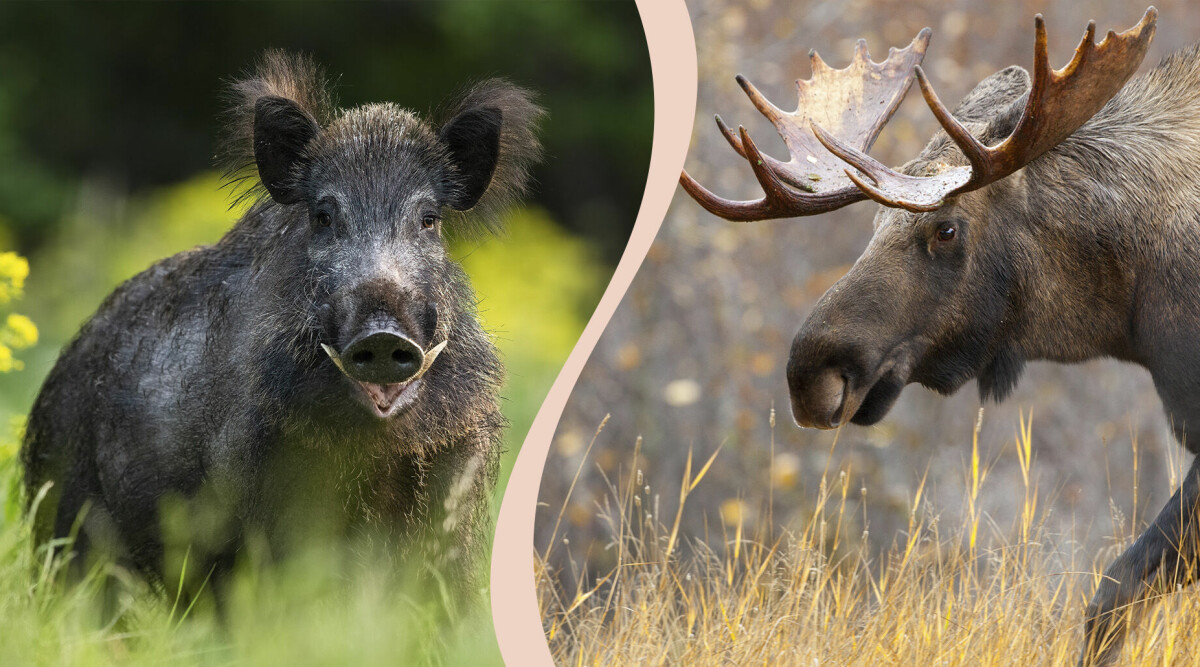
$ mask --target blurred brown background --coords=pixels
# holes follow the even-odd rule
[[[862,486],[868,490],[867,512],[856,506],[853,514],[869,525],[872,547],[887,548],[906,525],[906,513],[922,478],[927,474],[926,507],[955,520],[963,504],[979,398],[973,381],[949,399],[911,385],[885,420],[875,427],[846,427],[830,457],[834,433],[797,429],[791,422],[784,371],[791,339],[820,294],[846,271],[869,241],[875,204],[861,203],[818,217],[741,225],[714,218],[679,191],[657,239],[576,387],[555,437],[542,484],[536,547],[543,551],[572,479],[582,463],[582,475],[566,510],[554,564],[569,572],[566,556],[604,573],[615,556],[597,511],[619,471],[628,474],[636,438],[645,438],[636,467],[660,499],[659,514],[669,523],[690,447],[701,463],[723,442],[723,452],[689,500],[683,524],[689,536],[721,535],[720,525],[741,515],[751,523],[764,520],[772,433],[767,415],[776,406],[774,516],[780,526],[802,523],[815,501],[822,471],[847,472],[855,502]],[[957,101],[985,76],[1012,63],[1031,68],[1036,12],[1046,16],[1052,66],[1066,64],[1089,19],[1096,19],[1099,33],[1137,23],[1147,5],[1121,1],[1048,2],[836,0],[825,1],[695,0],[689,3],[699,52],[700,94],[688,169],[699,181],[727,198],[758,198],[761,192],[747,164],[728,147],[711,121],[715,111],[733,127],[744,123],[761,148],[786,160],[783,144],[733,81],[742,72],[780,107],[795,108],[795,78],[809,78],[808,50],[814,47],[833,68],[847,65],[856,38],[865,38],[875,60],[886,58],[888,46],[904,47],[925,25],[934,28],[924,67],[944,101]],[[1159,510],[1187,457],[1171,438],[1148,373],[1139,367],[1098,360],[1073,367],[1033,362],[1010,399],[986,409],[979,441],[983,463],[995,462],[981,495],[983,508],[1002,531],[1010,526],[1023,494],[1014,443],[1019,411],[1033,411],[1034,473],[1049,512],[1049,529],[1090,553],[1129,533],[1132,514],[1140,524]],[[917,155],[937,127],[915,85],[871,153],[887,164],[898,165]],[[1200,39],[1200,6],[1180,0],[1161,2],[1158,31],[1142,71],[1168,53]],[[587,462],[582,455],[598,424],[612,413]]]

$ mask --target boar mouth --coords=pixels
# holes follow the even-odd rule
[[[406,382],[386,385],[356,381],[355,383],[365,397],[375,416],[381,419],[387,419],[409,405],[415,397],[421,382],[420,377]]]
[[[387,384],[361,381],[352,377],[347,373],[340,355],[332,346],[322,343],[321,347],[339,369],[355,386],[357,395],[370,409],[373,415],[380,419],[388,419],[411,405],[418,393],[424,375],[447,345],[449,340],[445,340],[425,352],[421,368],[411,377],[403,382]]]

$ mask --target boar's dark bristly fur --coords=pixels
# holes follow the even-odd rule
[[[30,416],[23,452],[28,498],[53,481],[34,521],[38,543],[69,535],[80,521],[76,552],[102,547],[159,582],[172,576],[163,562],[175,539],[161,528],[164,501],[182,507],[189,520],[183,539],[217,565],[227,565],[252,530],[285,547],[314,526],[377,531],[402,554],[440,568],[459,591],[478,593],[490,534],[489,508],[505,421],[497,403],[504,367],[475,313],[475,295],[463,271],[446,253],[442,226],[494,231],[497,211],[525,191],[528,169],[539,156],[536,125],[542,113],[526,91],[498,79],[471,86],[435,126],[387,102],[343,110],[335,108],[319,69],[308,59],[270,51],[253,74],[233,83],[228,140],[221,154],[231,181],[255,175],[250,210],[219,242],[165,259],[118,287],[64,351],[42,388]],[[425,368],[380,380],[348,368],[350,351],[365,340],[399,346],[391,356],[415,367],[424,355],[435,360]]]

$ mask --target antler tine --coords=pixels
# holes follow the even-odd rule
[[[758,200],[730,200],[718,196],[702,186],[685,171],[681,174],[680,183],[684,190],[708,211],[731,221],[750,221],[786,217],[786,211],[783,207],[783,203],[792,193],[775,178],[773,173],[762,167],[762,155],[749,137],[744,127],[739,127],[740,138],[734,136],[718,117],[717,122],[727,140],[737,152],[750,161],[756,176],[765,193],[765,198]]]
[[[744,158],[746,157],[745,151],[737,137],[723,121],[719,115],[714,115],[714,120],[717,125],[719,130],[729,144],[738,154]]]
[[[762,216],[768,212],[765,206],[766,200],[743,201],[726,199],[716,195],[699,183],[685,169],[680,176],[679,182],[682,188],[699,204],[705,209],[713,214],[731,221],[748,221],[766,219]]]
[[[1012,174],[1063,141],[1100,111],[1134,73],[1143,59],[1155,32],[1157,10],[1151,5],[1137,25],[1120,34],[1110,30],[1102,42],[1095,44],[1095,21],[1089,23],[1071,61],[1062,70],[1053,70],[1049,64],[1047,35],[1044,18],[1040,14],[1035,17],[1035,46],[1033,80],[1022,114],[1011,134],[994,147],[986,146],[967,131],[941,102],[920,67],[914,69],[926,103],[946,133],[962,151],[970,164],[970,178],[956,186],[960,176],[948,174],[966,168],[958,167],[935,177],[946,189],[938,190],[891,171],[887,178],[898,186],[902,178],[909,192],[897,192],[889,205],[918,210],[912,206],[930,206],[950,195],[977,189]]]
[[[865,60],[869,58],[869,54],[867,44],[865,39],[860,38],[856,41],[854,58],[857,60]],[[893,54],[889,51],[889,57]]]
[[[755,107],[778,128],[789,126],[789,117],[796,115],[783,111],[766,99],[753,83],[743,75],[739,74],[734,78]],[[786,163],[765,154],[761,154],[755,159],[762,161],[774,172],[774,176],[791,186],[807,192],[816,192],[812,181],[817,180],[807,176],[813,173],[812,169],[806,170],[805,176],[798,175],[792,163],[794,159]],[[746,159],[750,159],[744,149],[744,145],[734,145],[732,133],[725,126],[722,130],[736,151]],[[859,40],[861,49],[856,51],[856,56],[860,51],[865,54],[865,41]],[[819,59],[814,53],[814,66]],[[781,129],[781,135],[785,136],[786,143],[786,135]],[[830,69],[822,63],[826,70]]]
[[[753,172],[764,191],[767,201],[775,205],[780,212],[787,212],[786,204],[790,202],[803,202],[802,195],[788,188],[774,170],[766,162],[766,156],[760,152],[744,127],[739,126],[739,138]]]
[[[744,127],[739,127],[739,136],[736,140],[743,149],[754,173],[764,192],[764,198],[757,200],[730,200],[717,196],[700,184],[685,171],[681,173],[680,184],[689,195],[709,212],[731,221],[746,222],[814,214],[828,211],[865,199],[865,194],[853,188],[845,188],[833,192],[812,194],[791,189],[770,167]]]
[[[741,74],[735,75],[735,80],[756,108],[765,116],[773,121],[777,118],[784,116],[786,112],[779,109],[762,95],[755,85]]]
[[[963,185],[969,180],[971,172],[969,167],[954,168],[932,177],[918,177],[905,175],[891,169],[862,152],[855,149],[827,132],[814,122],[812,128],[815,135],[828,150],[866,175],[874,183],[869,183],[850,170],[845,171],[846,176],[871,199],[886,206],[917,212],[934,211],[944,203],[939,193],[951,191]]]
[[[868,183],[853,173],[846,174],[869,197],[885,205],[916,211],[929,211],[941,206],[946,197],[979,188],[1008,176],[1063,141],[1103,108],[1133,74],[1142,60],[1153,36],[1157,11],[1151,6],[1137,25],[1120,34],[1110,31],[1101,43],[1095,44],[1095,21],[1089,23],[1071,61],[1061,70],[1054,70],[1049,66],[1047,33],[1044,19],[1040,14],[1035,17],[1035,46],[1033,81],[1021,116],[1011,134],[994,147],[986,146],[969,132],[939,99],[922,68],[916,65],[914,71],[926,103],[947,135],[964,153],[970,166],[952,167],[932,177],[914,177],[898,173],[880,164],[814,124],[814,134],[828,150],[866,174],[873,183]]]
[[[922,69],[919,65],[915,70],[916,77],[924,99],[936,119],[950,138],[961,149],[971,166],[973,173],[983,173],[987,169],[988,147],[978,140],[954,117],[952,113],[940,100]]]
[[[923,58],[931,33],[926,27],[903,49],[889,51],[889,57],[881,63],[871,62],[864,41],[858,40],[851,64],[840,70],[831,69],[815,52],[810,52],[812,75],[810,79],[797,81],[798,105],[795,112],[784,112],[769,101],[746,77],[738,75],[737,81],[756,108],[773,123],[790,152],[790,160],[783,162],[760,152],[743,128],[736,137],[720,118],[715,118],[718,128],[732,148],[749,162],[766,195],[760,200],[738,201],[724,199],[707,190],[685,172],[680,177],[681,186],[706,209],[726,219],[742,221],[818,214],[865,199],[866,195],[845,172],[844,168],[814,135],[810,123],[819,122],[835,136],[857,150],[866,152],[911,85],[913,69]],[[849,112],[828,100],[846,99],[851,106]]]
[[[766,154],[760,154],[758,159],[763,161],[779,178],[789,185],[805,192],[814,192],[815,188],[808,181],[795,179],[786,164]],[[740,156],[748,159],[742,143],[735,133],[726,125],[718,114],[714,118],[719,130],[730,145]]]
[[[770,194],[759,200],[729,200],[716,195],[700,184],[684,170],[681,174],[679,182],[685,191],[699,204],[711,213],[732,222],[749,222],[816,214],[837,208],[866,198],[861,193],[855,192],[845,193],[854,198],[849,201],[836,200],[826,195],[808,195],[794,192],[786,189]]]
[[[809,124],[814,134],[824,147],[836,156],[853,166],[868,176],[872,181],[879,182],[884,176],[884,172],[889,171],[883,164],[866,154],[855,149],[829,133],[815,121]]]

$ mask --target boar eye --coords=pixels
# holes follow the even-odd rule
[[[325,211],[318,211],[314,216],[314,223],[319,227],[330,227],[332,223],[332,219],[329,213]]]
[[[438,220],[437,214],[431,213],[427,213],[423,215],[421,222],[423,229],[430,229],[434,228]]]
[[[954,239],[957,233],[957,226],[952,223],[945,223],[937,230],[937,239],[941,242],[948,242]]]

